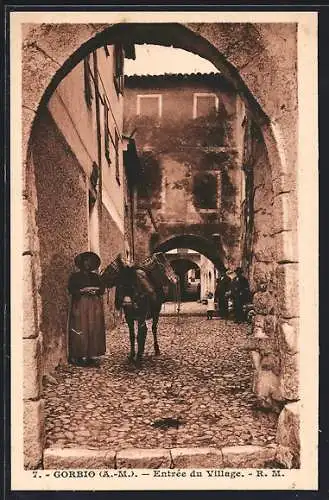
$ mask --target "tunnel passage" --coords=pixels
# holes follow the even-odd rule
[[[200,291],[198,287],[200,280],[200,266],[188,258],[188,254],[185,258],[174,258],[177,257],[173,254],[167,254],[167,258],[170,257],[174,257],[169,259],[172,266],[175,272],[179,279],[180,283],[180,297],[181,301],[185,301],[198,300],[200,296]],[[194,271],[193,278],[189,277],[189,271]],[[199,276],[199,278],[195,278],[195,276]]]
[[[212,239],[196,235],[186,234],[174,236],[159,243],[153,248],[153,252],[167,252],[176,248],[181,248],[195,250],[209,259],[214,265],[219,272],[224,272],[226,269],[223,263],[222,252],[220,239],[216,234]]]

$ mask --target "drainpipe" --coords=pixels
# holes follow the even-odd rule
[[[148,200],[146,209],[149,216],[152,224],[156,232],[158,232],[158,229],[157,224],[152,212],[150,199],[151,197],[149,192],[144,183],[144,191]]]
[[[132,250],[132,260],[135,261],[135,230],[134,226],[135,222],[135,186],[132,186],[131,193],[130,192],[131,202],[131,230]]]
[[[95,89],[96,116],[97,145],[97,161],[99,169],[99,185],[98,206],[98,211],[100,220],[102,216],[102,149],[101,138],[100,115],[100,102],[99,83],[98,66],[97,55],[97,51],[93,51],[93,56],[94,81]]]
[[[158,228],[151,209],[149,206],[147,209],[147,211],[151,220],[153,226],[156,232],[158,232]]]

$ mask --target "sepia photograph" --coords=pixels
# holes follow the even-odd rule
[[[317,489],[317,404],[318,382],[317,265],[317,17],[315,13],[275,12],[140,13],[114,12],[10,12],[11,111],[11,370],[12,489],[46,490],[77,489]]]

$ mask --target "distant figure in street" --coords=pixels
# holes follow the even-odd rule
[[[250,302],[250,289],[248,280],[243,275],[243,271],[240,267],[235,270],[236,275],[232,282],[232,291],[234,308],[235,320],[238,324],[247,320],[246,315],[244,308],[244,306]]]
[[[215,303],[214,296],[212,292],[209,292],[207,298],[207,319],[211,320],[213,318],[213,314],[215,310]]]
[[[201,290],[201,285],[202,284],[198,283],[197,288],[197,301],[199,302],[201,298],[200,294]]]
[[[229,298],[231,294],[231,280],[229,276],[224,271],[220,277],[217,282],[215,293],[215,300],[217,301],[219,314],[221,318],[227,318],[229,311]]]
[[[99,362],[96,358],[104,354],[106,350],[104,313],[102,296],[105,290],[100,277],[96,271],[100,265],[100,259],[97,254],[90,252],[84,252],[75,257],[75,264],[80,270],[71,274],[68,284],[68,289],[71,296],[71,305],[69,313],[69,337],[68,341],[69,349],[69,362],[81,366],[99,366]]]

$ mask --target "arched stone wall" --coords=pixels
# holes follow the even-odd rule
[[[202,236],[191,234],[180,234],[158,240],[157,245],[152,250],[155,252],[166,252],[178,248],[184,248],[194,250],[202,254],[210,260],[219,270],[223,270],[226,268],[223,264],[223,253],[220,242],[216,239],[216,241],[211,240]]]
[[[293,247],[293,232],[296,228],[296,218],[292,217],[296,203],[297,95],[297,80],[296,76],[297,26],[293,24],[206,23],[194,24],[120,24],[116,25],[64,24],[32,24],[23,26],[22,64],[23,80],[22,99],[22,142],[24,187],[22,192],[25,222],[23,257],[24,261],[24,351],[26,375],[24,382],[25,414],[25,467],[35,468],[42,463],[43,435],[43,408],[41,396],[41,367],[37,365],[38,353],[42,346],[39,324],[41,312],[38,292],[40,284],[39,244],[35,216],[37,209],[37,194],[35,188],[33,159],[29,153],[28,148],[34,122],[39,108],[45,104],[60,81],[88,52],[106,43],[111,44],[117,41],[171,45],[193,52],[211,61],[236,88],[256,122],[261,126],[268,154],[274,191],[276,225],[283,230],[277,232],[277,250],[282,270],[278,293],[288,300],[291,289],[297,284],[298,265],[290,266],[289,253]],[[291,335],[297,335],[295,326]],[[295,319],[299,311],[294,311]]]

